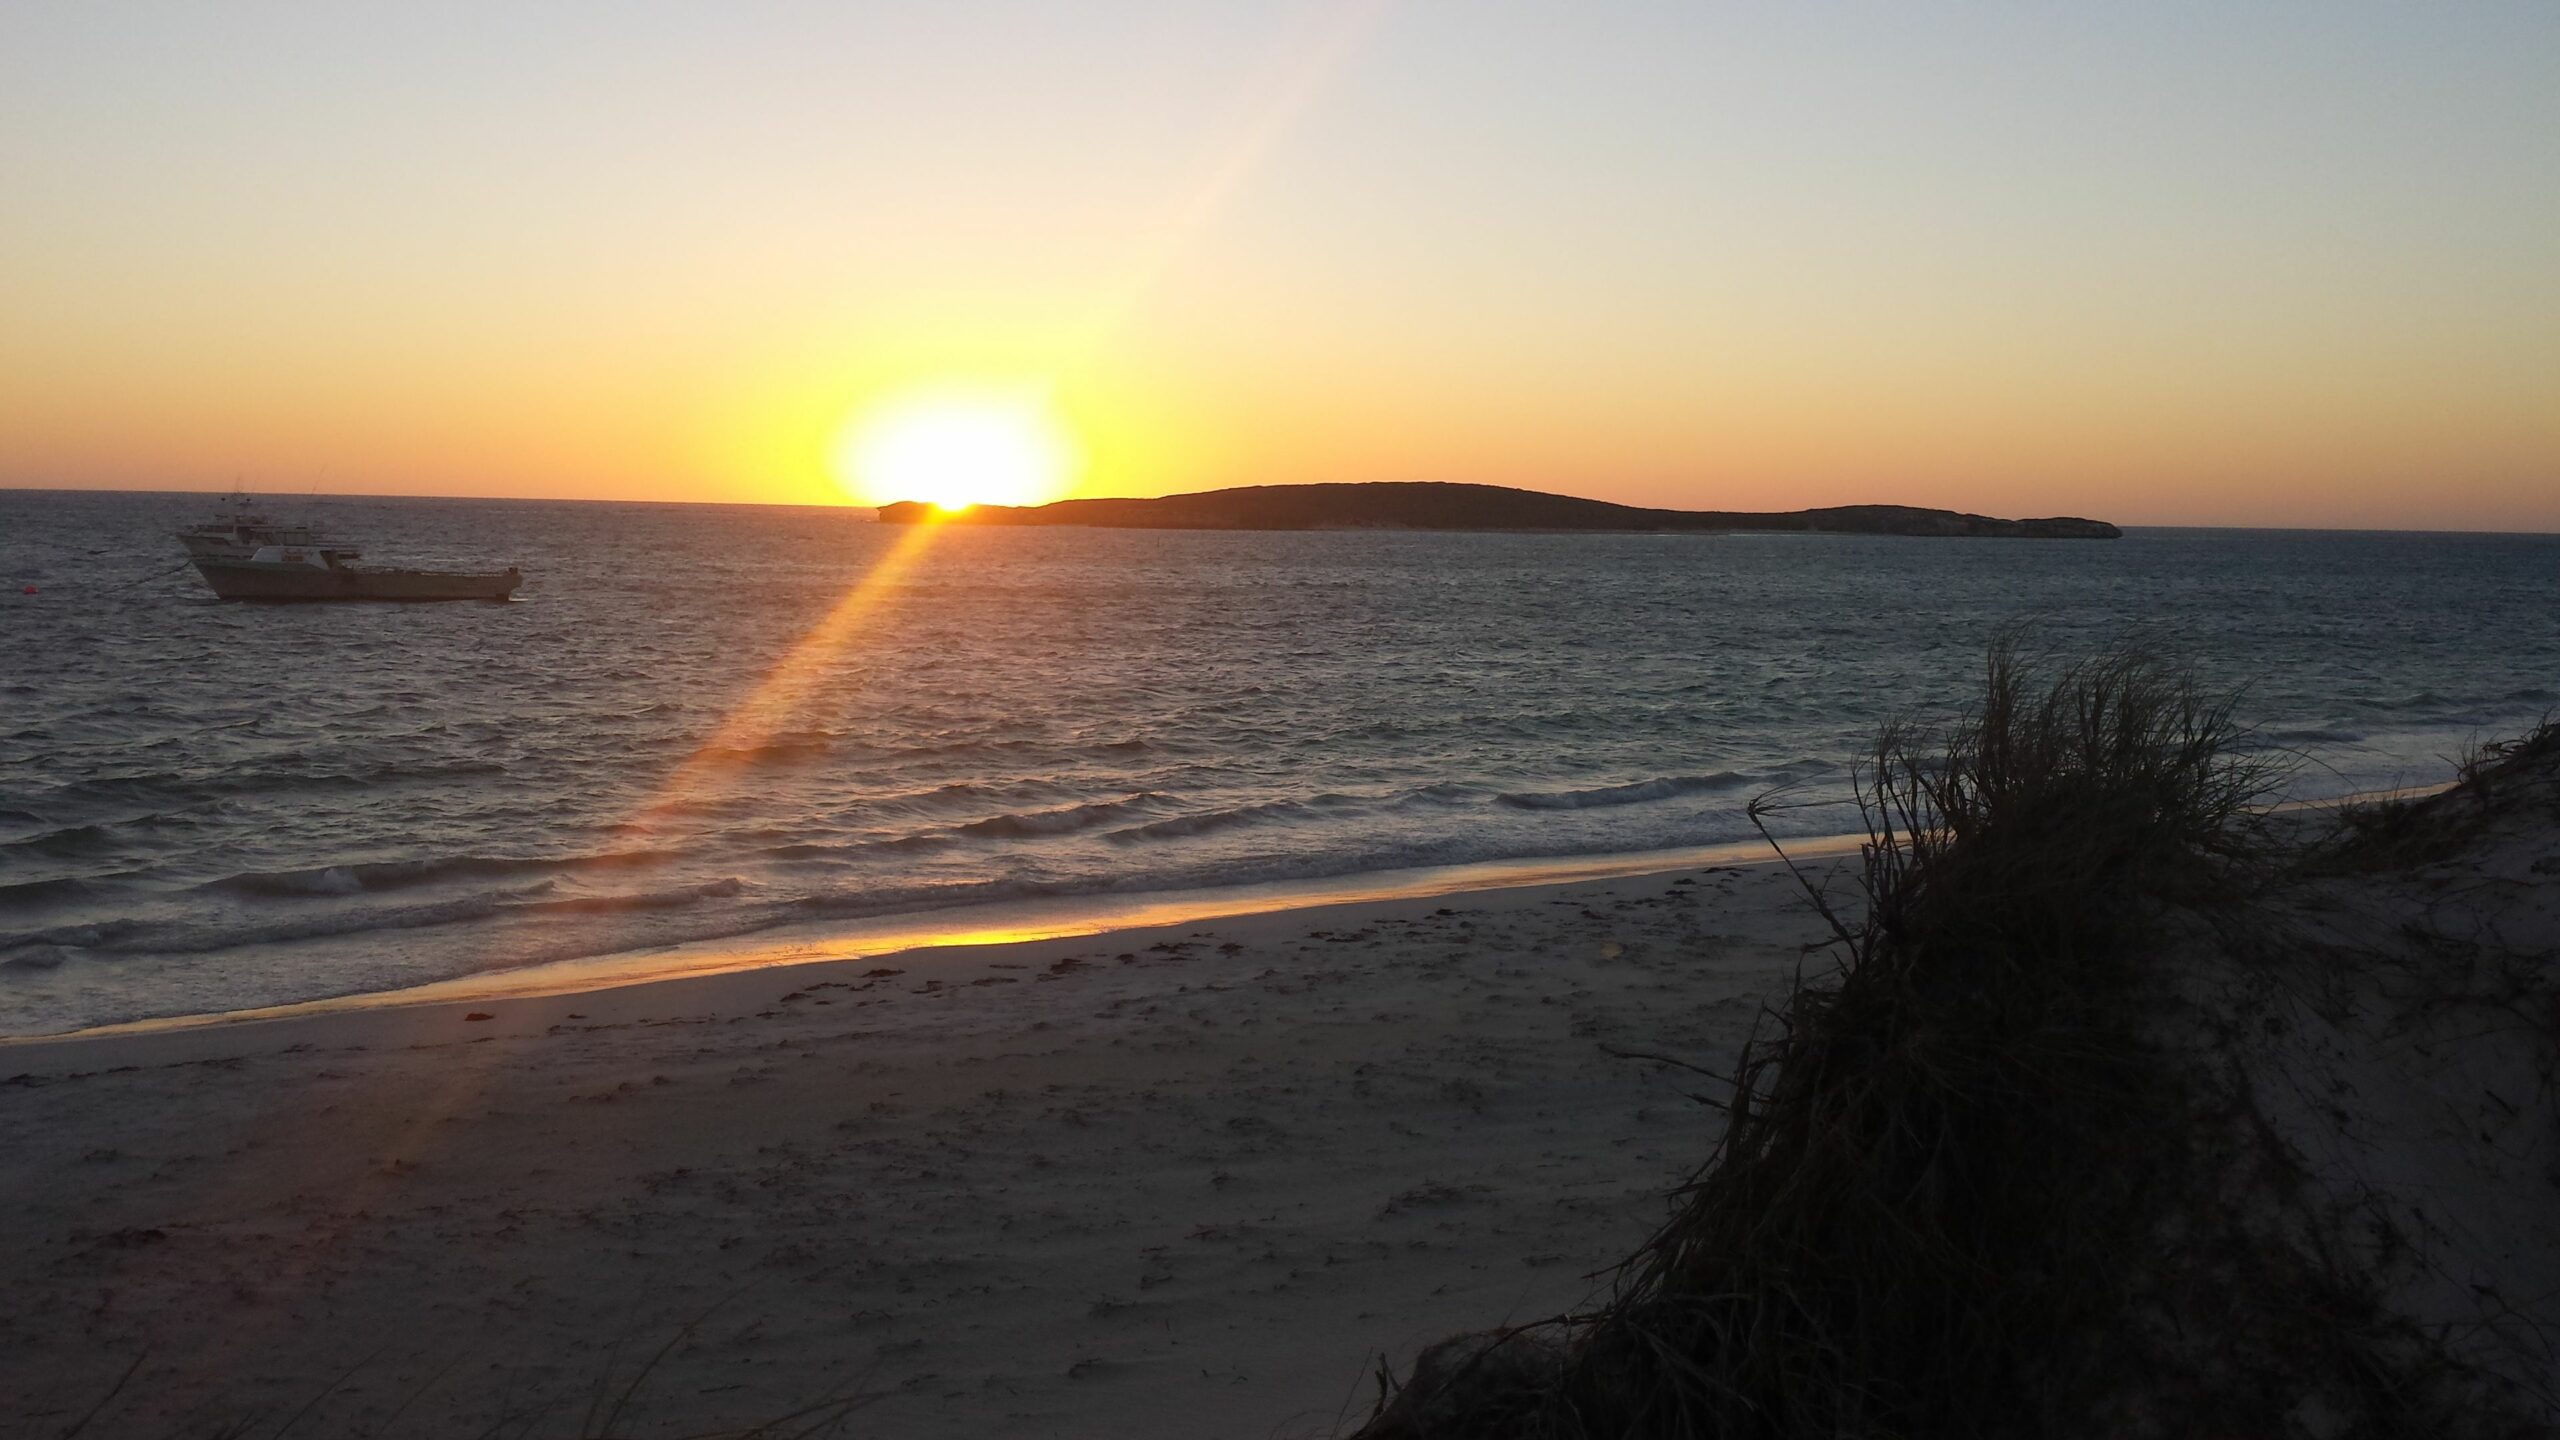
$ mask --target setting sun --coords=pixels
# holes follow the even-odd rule
[[[1077,449],[1054,405],[1042,391],[1027,389],[960,389],[894,394],[866,409],[846,427],[833,455],[835,475],[846,490],[860,502],[878,505],[907,500],[929,502],[949,512],[977,504],[1036,505],[1061,496],[1077,467]]]

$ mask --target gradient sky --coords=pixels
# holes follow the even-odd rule
[[[1081,493],[1147,494],[1244,482],[1473,479],[1662,505],[1758,508],[1877,500],[2136,522],[2560,530],[2560,5],[1765,5],[1397,0],[850,3],[10,4],[0,8],[0,484],[391,492],[796,501],[842,498],[827,461],[849,415],[904,386],[1046,386],[1081,438]]]

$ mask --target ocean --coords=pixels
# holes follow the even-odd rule
[[[858,510],[337,498],[276,502],[277,518],[314,520],[384,562],[524,569],[512,604],[262,607],[216,603],[182,561],[172,530],[212,513],[209,496],[0,491],[0,1033],[21,1034],[382,990],[510,967],[1029,897],[1128,894],[1525,857],[1637,852],[1749,838],[1748,801],[1784,787],[1783,834],[1846,831],[1851,767],[1880,723],[1959,707],[2003,625],[2065,655],[2126,637],[2159,642],[2227,690],[2307,798],[2447,779],[2464,747],[2524,729],[2560,704],[2560,538],[2138,529],[2115,543],[1829,537],[1153,532],[877,526]]]

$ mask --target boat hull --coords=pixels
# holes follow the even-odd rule
[[[476,574],[397,570],[356,569],[233,559],[198,554],[193,564],[217,597],[224,600],[281,602],[371,601],[388,602],[421,602],[506,599],[521,583],[521,574],[512,567],[502,572]]]

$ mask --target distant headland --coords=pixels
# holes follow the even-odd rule
[[[1069,499],[1035,507],[981,505],[953,513],[913,500],[879,507],[880,521],[910,524],[930,518],[980,525],[1053,525],[1149,529],[1286,530],[1360,529],[1558,532],[1696,532],[1753,531],[2008,538],[2115,539],[2122,533],[2113,523],[2073,517],[2003,519],[1954,511],[1894,505],[1855,505],[1780,512],[1689,511],[1638,507],[1501,486],[1446,482],[1374,482],[1251,486],[1150,498]]]

